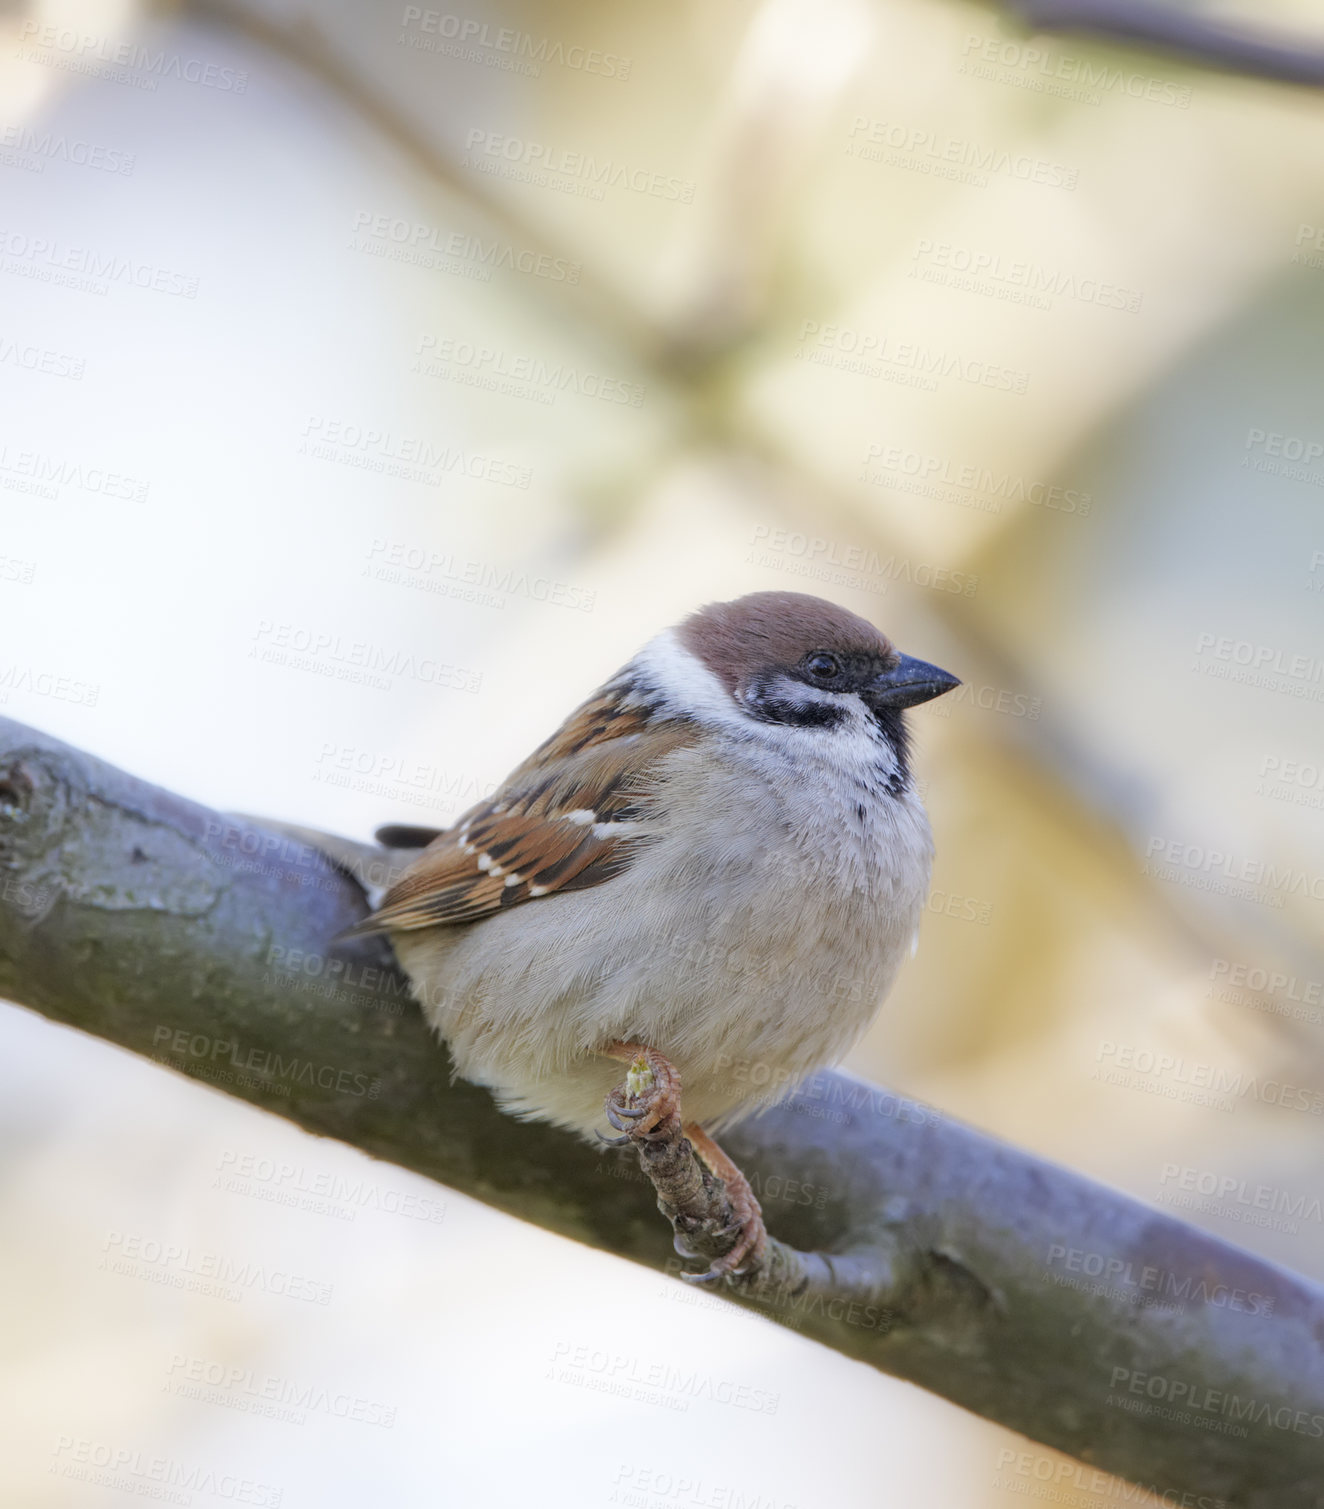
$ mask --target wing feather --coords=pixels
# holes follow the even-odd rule
[[[659,765],[670,752],[694,741],[695,729],[683,720],[655,721],[646,705],[624,706],[610,687],[579,709],[487,800],[467,811],[452,829],[437,835],[384,898],[381,907],[352,931],[350,935],[467,923],[540,896],[598,885],[620,873],[649,836],[648,798],[657,785]]]

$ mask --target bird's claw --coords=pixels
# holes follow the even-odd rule
[[[688,1283],[703,1287],[714,1287],[727,1276],[740,1277],[755,1268],[766,1236],[760,1218],[755,1223],[746,1218],[738,1218],[712,1235],[720,1239],[738,1236],[729,1253],[711,1262],[705,1270],[694,1272],[681,1272],[679,1276]],[[699,1261],[702,1255],[694,1250],[684,1234],[676,1232],[673,1238],[673,1246],[678,1255],[690,1261]]]
[[[724,1275],[715,1265],[698,1272],[682,1272],[679,1276],[685,1282],[696,1288],[715,1288]]]
[[[690,1261],[696,1261],[699,1256],[690,1246],[682,1233],[677,1231],[673,1236],[673,1248],[679,1256]]]
[[[638,1120],[649,1114],[650,1107],[632,1108],[617,1104],[610,1097],[607,1104],[608,1117],[614,1121],[618,1118],[626,1120]]]
[[[751,1250],[755,1244],[748,1241],[739,1245],[729,1254],[712,1262],[707,1269],[697,1272],[683,1272],[679,1275],[685,1282],[701,1287],[715,1287],[728,1277],[742,1277],[757,1265],[757,1256]],[[681,1254],[694,1258],[693,1252]]]
[[[604,1109],[607,1120],[617,1130],[635,1142],[651,1142],[671,1134],[671,1122],[679,1132],[679,1109],[680,1079],[673,1066],[656,1050],[644,1048],[639,1050],[624,1080],[606,1096]]]
[[[753,1261],[745,1262],[737,1266],[729,1264],[726,1258],[714,1260],[707,1269],[697,1272],[681,1272],[680,1276],[685,1282],[701,1287],[716,1287],[727,1277],[742,1277],[751,1271],[755,1265]]]

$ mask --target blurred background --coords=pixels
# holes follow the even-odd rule
[[[939,854],[919,951],[849,1067],[1304,1273],[1324,1277],[1320,1115],[1324,1108],[1324,636],[1324,106],[1311,89],[1221,74],[1156,53],[1031,32],[995,7],[953,0],[418,5],[256,0],[151,8],[129,0],[55,0],[0,8],[0,710],[199,801],[365,837],[381,822],[449,823],[653,632],[702,602],[769,587],[815,592],[855,609],[966,684],[912,718]],[[4,1294],[5,1504],[97,1506],[145,1495],[191,1504],[664,1506],[669,1509],[1008,1504],[1046,1492],[1066,1460],[718,1301],[541,1232],[17,1008],[0,1012],[0,1292]],[[296,1272],[302,1283],[216,1294],[200,1278],[215,1258]],[[1247,20],[1324,41],[1318,8],[1276,0]],[[659,1362],[699,1385],[613,1391],[624,1358],[633,1377]],[[1086,1473],[1057,1501],[1101,1506],[1117,1496]]]

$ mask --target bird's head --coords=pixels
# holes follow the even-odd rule
[[[677,630],[680,642],[718,678],[737,707],[755,720],[811,728],[837,728],[862,710],[875,719],[889,719],[906,708],[926,702],[959,685],[959,679],[938,667],[899,652],[875,626],[848,610],[817,597],[787,592],[759,592],[725,603],[710,604],[688,617]]]
[[[904,710],[935,698],[960,684],[958,678],[934,665],[900,652],[875,626],[849,610],[808,594],[768,591],[705,606],[681,622],[666,639],[671,654],[650,659],[668,659],[665,689],[673,705],[688,706],[693,716],[750,732],[781,730],[806,752],[887,747],[895,757],[895,772],[905,776],[907,747]]]

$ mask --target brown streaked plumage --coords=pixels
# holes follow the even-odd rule
[[[348,936],[394,929],[406,930],[475,921],[498,910],[547,895],[601,884],[620,871],[645,836],[638,825],[641,806],[649,797],[651,771],[669,752],[694,739],[696,730],[677,720],[651,725],[646,707],[622,707],[618,698],[602,695],[589,700],[508,779],[492,798],[465,812],[455,827],[439,835],[384,898],[380,908]]]

